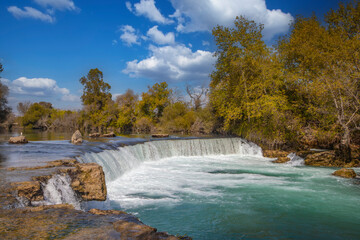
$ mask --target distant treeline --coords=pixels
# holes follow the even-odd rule
[[[306,146],[335,148],[344,161],[350,161],[350,143],[360,144],[360,95],[360,1],[351,1],[346,4],[340,3],[338,10],[331,10],[326,14],[324,23],[320,22],[315,15],[309,18],[297,17],[291,25],[290,33],[282,38],[271,48],[264,43],[262,32],[263,26],[242,17],[237,17],[232,28],[221,26],[214,27],[213,34],[217,47],[215,54],[217,58],[215,69],[212,73],[209,89],[205,88],[195,91],[190,88],[186,89],[192,102],[181,100],[174,90],[170,89],[166,82],[157,83],[139,96],[129,89],[125,94],[118,96],[114,102],[110,93],[110,85],[104,81],[102,72],[97,69],[91,69],[86,77],[79,79],[84,87],[82,98],[83,106],[82,111],[74,112],[54,109],[48,103],[21,103],[26,110],[22,111],[21,123],[26,126],[53,128],[63,126],[92,131],[104,131],[111,128],[123,133],[132,132],[158,132],[207,133],[226,133],[235,134],[271,147],[281,146],[294,147]]]

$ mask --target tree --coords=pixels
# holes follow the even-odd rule
[[[119,113],[117,118],[116,127],[120,129],[120,131],[125,133],[131,131],[133,127],[133,125],[136,119],[135,113],[136,109],[136,105],[138,102],[139,96],[132,91],[134,90],[128,89],[124,94],[117,96],[116,100],[115,101],[119,110]]]
[[[350,2],[346,5],[341,3],[339,9],[336,11],[331,10],[326,17],[326,26],[322,26],[318,20],[314,16],[310,18],[297,18],[292,27],[290,35],[283,39],[278,46],[278,50],[284,65],[286,72],[287,78],[290,82],[309,94],[307,107],[311,113],[310,118],[320,124],[326,119],[326,126],[337,125],[342,129],[339,133],[340,137],[340,142],[337,153],[340,158],[345,162],[351,162],[351,152],[350,148],[351,138],[351,133],[356,130],[360,130],[360,118],[359,114],[360,106],[360,97],[359,93],[360,87],[360,2]]]
[[[113,102],[111,98],[112,96],[110,92],[111,86],[103,80],[103,73],[99,69],[95,68],[90,70],[86,77],[84,76],[80,79],[80,83],[84,86],[83,93],[81,97],[82,102],[85,107],[85,112],[83,117],[83,121],[89,121],[91,126],[98,128],[99,126],[101,129],[108,127],[111,123],[113,119]]]
[[[19,113],[23,116],[28,110],[32,104],[30,101],[26,101],[24,102],[19,102],[17,106],[17,109]]]
[[[27,126],[35,128],[41,128],[46,129],[50,127],[50,115],[52,112],[52,104],[50,103],[42,102],[40,103],[35,103],[31,105],[22,118],[22,125],[26,127]]]
[[[224,122],[224,129],[233,132],[251,139],[251,134],[258,133],[259,138],[279,139],[283,141],[285,137],[284,133],[287,127],[284,121],[286,119],[287,101],[282,89],[284,84],[279,62],[272,50],[267,47],[262,39],[262,33],[263,26],[257,24],[242,17],[237,17],[234,23],[235,27],[231,28],[220,26],[215,27],[212,33],[218,48],[214,55],[218,58],[215,66],[216,70],[211,74],[210,93],[210,102],[214,109],[216,115],[220,120]]]
[[[9,90],[7,86],[1,83],[1,80],[0,82],[0,123],[4,122],[7,118],[7,117],[11,111],[11,108],[7,106],[8,100],[7,102],[7,98],[9,91]],[[1,62],[0,65],[0,74],[3,70],[3,68]]]
[[[160,117],[161,117],[163,112],[164,108],[170,104],[170,100],[169,98],[173,90],[169,89],[168,90],[168,85],[165,81],[161,83],[157,83],[152,86],[153,87],[148,87],[148,92],[142,93],[142,98],[140,102],[139,100],[138,107],[138,113],[142,116],[150,117],[153,121],[158,122]]]
[[[204,87],[204,86],[191,89],[189,85],[186,86],[186,91],[190,98],[193,104],[194,108],[195,111],[199,110],[204,104],[204,102],[207,100],[205,99],[209,90],[209,89]]]

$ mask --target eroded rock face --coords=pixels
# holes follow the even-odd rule
[[[79,164],[81,163],[75,165],[75,169],[68,170],[66,171],[70,176],[72,180],[71,185],[74,191],[81,195],[84,200],[93,200],[104,201],[106,200],[107,192],[105,181],[105,176],[103,170],[101,166],[95,163]]]
[[[25,182],[17,182],[12,184],[17,192],[19,197],[23,197],[30,201],[39,201],[44,200],[43,193],[40,182],[36,181],[29,181]]]
[[[82,135],[80,131],[78,130],[72,135],[71,142],[71,143],[75,144],[79,144],[83,142]]]
[[[11,144],[23,144],[28,143],[28,141],[25,136],[19,136],[15,137],[10,137],[9,142]]]
[[[316,166],[335,167],[354,167],[358,166],[359,162],[356,159],[349,163],[346,163],[336,157],[335,151],[325,151],[327,152],[322,152],[310,154],[306,156],[305,161],[305,165]]]
[[[349,169],[343,168],[338,170],[333,173],[334,176],[337,176],[345,178],[355,178],[357,176],[354,170],[353,169]]]

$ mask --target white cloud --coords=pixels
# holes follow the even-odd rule
[[[24,95],[50,98],[57,97],[63,101],[68,101],[72,102],[75,101],[79,101],[79,97],[74,95],[70,94],[70,91],[66,88],[60,88],[57,84],[55,80],[47,78],[31,78],[21,77],[13,81],[7,81],[8,86],[11,94],[20,95]]]
[[[166,34],[165,34],[158,30],[158,26],[154,26],[148,30],[147,35],[148,36],[152,39],[151,40],[158,44],[163,44],[161,45],[168,44],[174,44],[175,42],[175,38],[174,33],[170,32]]]
[[[138,3],[134,4],[133,8],[130,2],[126,2],[126,6],[128,10],[136,14],[137,15],[141,15],[146,17],[152,21],[163,24],[168,24],[173,23],[173,21],[169,19],[164,17],[156,7],[155,5],[155,1],[153,0],[142,0]]]
[[[31,7],[24,7],[24,10],[21,9],[15,6],[11,6],[6,9],[14,16],[14,17],[19,19],[22,18],[31,18],[38,19],[42,21],[51,23],[55,21],[55,18],[52,16],[48,14],[46,14],[38,10]]]
[[[289,13],[285,13],[280,10],[271,10],[267,9],[265,0],[229,0],[225,1],[221,0],[199,0],[195,1],[191,0],[185,0],[179,1],[175,0],[171,0],[171,2],[176,11],[171,17],[176,18],[178,21],[177,31],[182,32],[211,31],[216,25],[228,26],[232,26],[236,16],[244,16],[249,19],[256,21],[258,23],[264,24],[264,32],[263,32],[265,39],[271,39],[274,35],[287,32],[289,28],[289,23],[294,19]]]
[[[45,8],[50,8],[60,10],[75,10],[77,9],[73,1],[71,0],[34,0],[36,3]]]
[[[202,41],[202,45],[205,46],[210,46],[210,42],[206,41]]]
[[[143,60],[134,60],[127,63],[127,67],[122,71],[127,74],[128,74],[132,77],[146,77],[151,78],[157,81],[206,81],[209,79],[209,75],[213,69],[213,65],[215,62],[215,58],[213,57],[213,53],[206,51],[198,50],[195,52],[183,45],[176,45],[174,46],[166,46],[160,47],[150,46],[151,56]]]
[[[119,30],[123,33],[120,35],[120,39],[124,42],[129,46],[133,45],[134,44],[140,45],[139,39],[138,35],[137,35],[135,30],[132,26],[128,25],[121,26]]]

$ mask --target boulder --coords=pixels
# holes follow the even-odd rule
[[[115,133],[113,132],[109,133],[105,134],[99,136],[101,137],[116,137]]]
[[[105,180],[105,176],[103,170],[101,166],[95,163],[88,163],[84,164],[79,164],[75,165],[75,168],[69,169],[64,169],[64,172],[68,173],[72,179],[71,186],[75,192],[77,192],[81,196],[83,200],[89,201],[92,200],[105,201],[107,196],[107,190]]]
[[[343,168],[338,170],[333,173],[334,176],[337,176],[345,178],[356,178],[356,174],[354,170],[353,169],[349,169]]]
[[[74,144],[79,144],[83,142],[82,135],[80,131],[78,130],[72,135],[71,139],[71,143]]]
[[[25,136],[18,136],[16,137],[10,137],[9,142],[9,143],[14,144],[23,144],[28,143],[28,141]]]
[[[19,182],[13,183],[13,185],[19,197],[23,197],[29,200],[30,201],[39,201],[44,200],[43,195],[43,193],[40,182],[38,181],[29,181],[25,182]]]
[[[289,152],[278,150],[264,150],[263,152],[263,156],[269,158],[276,158],[278,159],[271,162],[276,163],[285,163],[291,160],[287,157],[289,154]]]

